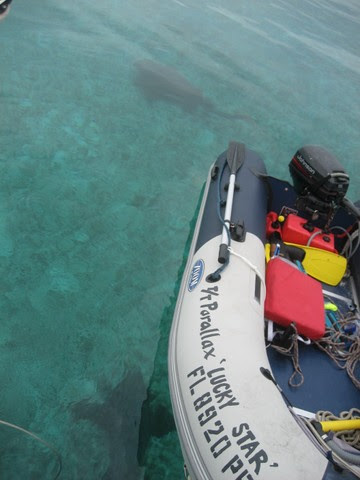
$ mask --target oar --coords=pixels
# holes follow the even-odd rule
[[[219,263],[224,264],[228,261],[229,252],[228,250],[230,239],[229,229],[234,195],[236,175],[237,172],[241,167],[244,161],[245,155],[245,145],[237,142],[230,142],[227,153],[227,160],[230,170],[230,174],[224,219],[224,226],[222,232],[222,236],[218,259]]]

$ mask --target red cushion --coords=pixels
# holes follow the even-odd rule
[[[312,339],[319,339],[325,334],[325,321],[324,304],[321,284],[317,281],[302,272],[293,265],[280,257],[274,257],[268,263],[266,273],[266,284],[265,317],[285,327],[295,322],[298,332],[299,333]]]

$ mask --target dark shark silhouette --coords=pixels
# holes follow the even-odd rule
[[[200,89],[194,86],[183,76],[172,67],[150,60],[147,59],[135,62],[135,84],[149,101],[163,101],[175,104],[187,112],[193,112],[201,110],[208,114],[213,114],[228,119],[240,119],[251,120],[251,117],[238,113],[228,113],[217,108],[209,99],[205,97]]]
[[[113,389],[105,392],[105,399],[103,403],[93,403],[89,399],[85,399],[72,405],[72,412],[75,420],[80,419],[88,420],[100,428],[105,433],[108,445],[109,465],[101,480],[139,480],[142,476],[141,470],[138,464],[137,455],[141,406],[146,394],[146,389],[141,372],[138,370],[129,372],[123,380]]]

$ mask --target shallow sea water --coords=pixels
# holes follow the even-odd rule
[[[196,205],[211,162],[233,139],[244,142],[263,156],[271,174],[288,177],[288,163],[298,147],[308,143],[320,144],[335,153],[351,175],[350,199],[359,199],[360,115],[360,3],[356,0],[263,0],[240,2],[232,0],[137,0],[133,2],[69,0],[14,0],[9,16],[0,23],[1,49],[0,88],[0,311],[0,419],[27,428],[55,446],[62,456],[61,479],[173,480],[182,478],[182,460],[171,412],[167,381],[167,339]],[[57,460],[49,449],[20,432],[0,424],[0,479],[52,479],[57,473]],[[170,94],[163,98],[146,99],[145,88],[135,83],[136,63],[147,58],[176,70],[213,103],[187,109]]]

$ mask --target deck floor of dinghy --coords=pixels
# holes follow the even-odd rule
[[[329,411],[338,416],[343,411],[347,411],[355,407],[360,409],[360,393],[345,370],[338,367],[333,359],[314,345],[307,346],[299,342],[299,364],[304,376],[304,383],[299,387],[291,387],[288,382],[294,370],[291,358],[280,354],[271,347],[266,348],[274,377],[293,406],[314,413],[320,410]],[[341,312],[345,315],[349,312],[349,304],[357,305],[350,293],[351,289],[349,279],[334,287],[322,283],[325,301],[334,301]],[[345,301],[329,297],[333,294],[349,299]]]
[[[360,398],[359,391],[352,382],[346,371],[337,367],[333,360],[320,350],[313,346],[299,345],[299,363],[304,376],[304,382],[301,386],[296,388],[289,386],[288,381],[293,372],[293,367],[291,359],[280,354],[271,348],[267,349],[269,359],[274,376],[286,396],[294,407],[300,408],[315,413],[320,410],[330,411],[337,416],[343,411],[347,411],[355,407],[360,407]]]

